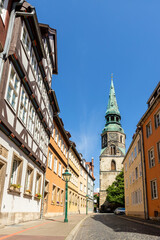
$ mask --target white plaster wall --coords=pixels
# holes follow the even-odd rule
[[[26,72],[27,72],[28,64],[28,60],[26,56],[26,54],[23,47],[22,48],[22,44],[20,47],[20,51],[22,55],[21,60],[22,58],[22,63],[24,67]]]
[[[15,115],[7,104],[6,103],[6,108],[8,119],[9,124],[13,127],[14,123],[14,119]]]
[[[41,193],[42,193],[43,173],[23,152],[5,135],[0,131],[0,142],[5,148],[9,150],[8,155],[7,164],[5,181],[3,194],[1,210],[2,214],[4,212],[14,213],[15,212],[40,212],[41,203],[41,199],[40,201],[34,200],[34,197],[32,197],[32,199],[25,198],[23,197],[25,182],[26,171],[27,163],[29,163],[34,169],[33,190],[33,196],[34,196],[35,192],[35,182],[36,174],[37,170],[42,176],[41,183]],[[21,183],[22,188],[21,186],[20,192],[21,192],[20,196],[12,195],[13,194],[8,194],[8,189],[10,177],[11,168],[13,152],[14,152],[18,155],[23,159],[23,169]]]

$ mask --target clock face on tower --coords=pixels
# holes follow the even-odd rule
[[[112,140],[117,140],[117,134],[115,133],[109,133],[109,139]]]

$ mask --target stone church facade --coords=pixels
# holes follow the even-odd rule
[[[124,158],[125,152],[125,140],[126,136],[123,129],[121,125],[121,116],[118,107],[115,92],[113,81],[113,77],[112,77],[108,104],[106,113],[105,115],[106,123],[101,135],[101,143],[100,164],[100,207],[102,211],[106,211],[107,206],[108,204],[106,200],[106,196],[107,196],[106,190],[113,182],[118,174],[119,174],[123,167],[122,162]]]

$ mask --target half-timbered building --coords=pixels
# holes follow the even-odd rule
[[[56,31],[47,25],[38,23],[35,8],[26,2],[21,1],[22,5],[14,10],[15,18],[12,19],[13,26],[10,30],[10,37],[11,39],[8,52],[5,56],[5,61],[3,67],[2,75],[0,81],[0,222],[3,224],[9,224],[39,218],[41,209],[41,200],[43,193],[44,174],[46,169],[48,147],[50,136],[53,132],[53,114],[59,112],[59,109],[55,93],[51,88],[52,74],[57,74],[57,56]]]

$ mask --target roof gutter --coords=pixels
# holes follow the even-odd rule
[[[33,18],[35,25],[38,36],[38,37],[40,44],[41,50],[44,58],[46,58],[46,56],[42,40],[41,32],[40,31],[38,21],[36,15],[35,7],[32,6],[31,9],[33,10],[30,12],[16,12],[16,15],[21,16],[26,16],[31,17],[29,16],[33,17]]]
[[[25,0],[21,0],[18,2],[14,2],[13,5],[10,16],[9,23],[8,27],[7,34],[6,38],[3,52],[0,53],[0,84],[1,82],[2,74],[4,62],[6,58],[8,55],[8,53],[10,45],[12,35],[14,24],[15,19],[16,15],[16,7],[22,5],[24,1]]]

